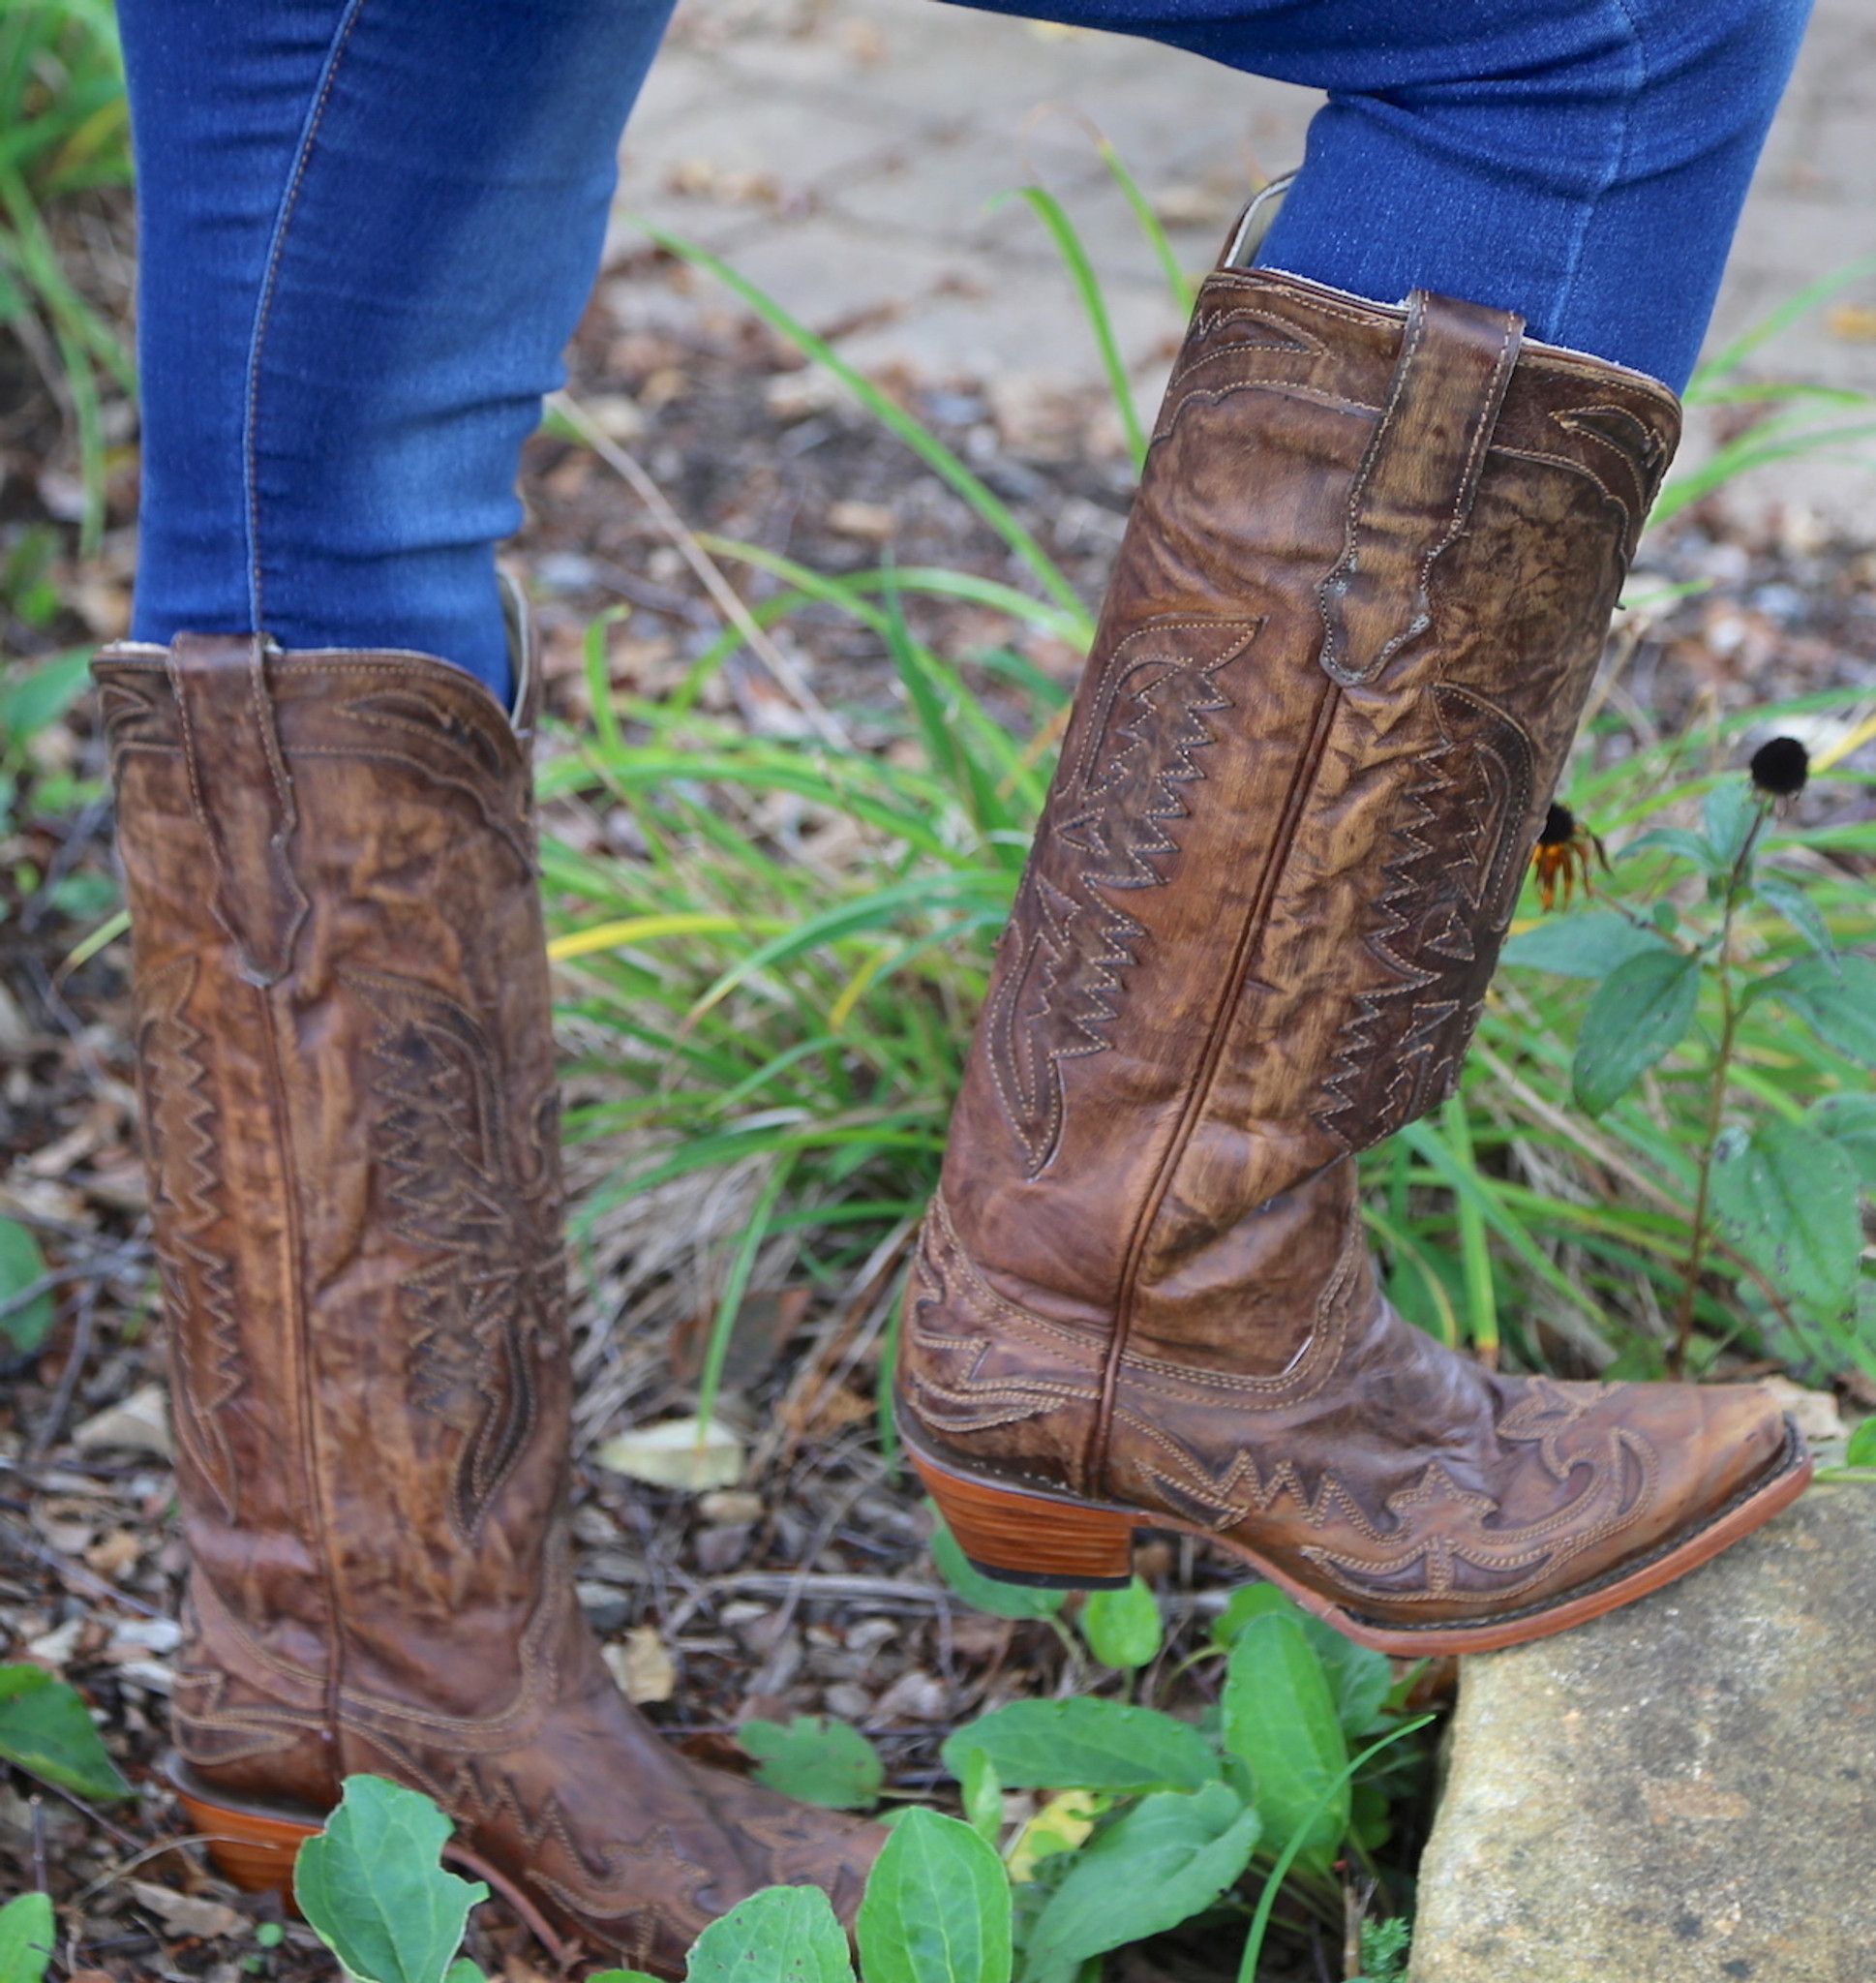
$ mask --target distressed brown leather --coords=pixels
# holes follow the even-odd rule
[[[706,1921],[765,1883],[811,1881],[851,1912],[879,1834],[677,1757],[622,1699],[574,1602],[566,1523],[570,1390],[554,1065],[526,743],[479,683],[442,662],[406,653],[280,652],[256,639],[180,635],[171,649],[117,648],[98,659],[132,912],[138,1057],[156,1238],[169,1340],[180,1497],[192,1562],[189,1631],[176,1665],[173,1734],[197,1785],[216,1794],[326,1811],[348,1773],[375,1771],[426,1791],[452,1815],[466,1843],[557,1928],[599,1956],[674,1972]]]
[[[1633,372],[1522,340],[1517,318],[1426,294],[1384,309],[1273,271],[1223,269],[1207,280],[1167,391],[1049,800],[998,957],[906,1307],[898,1396],[914,1448],[978,1480],[1079,1497],[1220,1533],[1355,1617],[1393,1627],[1533,1616],[1694,1531],[1779,1463],[1787,1430],[1761,1391],[1566,1384],[1494,1375],[1399,1321],[1379,1294],[1362,1241],[1352,1157],[1451,1093],[1540,824],[1558,779],[1633,545],[1679,431],[1674,396]]]

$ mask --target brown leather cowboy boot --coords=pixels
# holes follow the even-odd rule
[[[1089,1585],[1124,1578],[1135,1523],[1214,1535],[1355,1639],[1396,1653],[1476,1650],[1541,1635],[1622,1603],[1697,1564],[1795,1498],[1810,1473],[1801,1439],[1762,1390],[1499,1377],[1403,1323],[1380,1296],[1361,1236],[1354,1156],[1449,1095],[1586,695],[1628,558],[1679,433],[1677,401],[1642,375],[1522,338],[1518,318],[1423,293],[1388,309],[1274,272],[1224,267],[1207,280],[1165,403],[1039,835],[1000,950],[904,1315],[898,1402],[907,1444],[967,1555],[991,1574]]]
[[[689,1763],[667,1749],[617,1691],[573,1598],[566,1519],[570,1394],[554,1067],[526,743],[479,683],[442,662],[405,653],[281,652],[259,639],[182,635],[168,649],[118,646],[98,659],[134,929],[137,1039],[156,1239],[169,1336],[180,1495],[192,1564],[190,1618],[172,1698],[177,1787],[227,1871],[245,1884],[287,1884],[296,1845],[336,1802],[348,1773],[376,1772],[430,1793],[458,1823],[462,1859],[496,1884],[564,1960],[580,1952],[678,1973],[689,1941],[713,1915],[769,1882],[819,1883],[850,1914],[880,1833]]]

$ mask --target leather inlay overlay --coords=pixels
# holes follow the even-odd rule
[[[1348,1150],[1371,1146],[1435,1106],[1451,1091],[1515,903],[1525,857],[1524,832],[1532,811],[1532,751],[1524,728],[1495,705],[1460,687],[1436,684],[1425,697],[1438,739],[1425,759],[1425,776],[1402,794],[1404,814],[1363,947],[1369,966],[1352,974],[1359,990],[1341,1034],[1316,1122]]]
[[[1197,754],[1218,740],[1208,717],[1233,706],[1218,679],[1252,645],[1258,622],[1196,622],[1146,627],[1115,648],[1094,690],[1078,747],[1062,765],[1000,948],[998,974],[980,1026],[993,1081],[1031,1177],[1045,1168],[1059,1144],[1065,1104],[1062,1064],[1107,1049],[1106,1027],[1119,1014],[1143,928],[1116,898],[1166,882],[1180,849],[1172,826],[1191,815],[1184,789],[1205,778]]]
[[[411,1332],[412,1404],[464,1435],[450,1514],[461,1536],[470,1538],[530,1440],[536,1415],[536,1363],[558,1336],[564,1294],[554,1169],[546,1158],[554,1097],[544,1096],[524,1127],[514,1122],[484,1030],[460,1004],[412,982],[374,974],[345,973],[346,981],[380,1021],[373,1051],[381,1072],[384,1108],[374,1127],[374,1155],[389,1218],[399,1234],[430,1256],[429,1263],[404,1280],[400,1298]]]

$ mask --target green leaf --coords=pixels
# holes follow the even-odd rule
[[[1578,1104],[1590,1115],[1599,1115],[1623,1094],[1644,1072],[1679,1044],[1692,1022],[1699,997],[1700,961],[1667,949],[1639,954],[1616,968],[1600,985],[1584,1017],[1572,1069],[1572,1083]]]
[[[979,1749],[988,1755],[1002,1784],[1014,1788],[1079,1788],[1115,1793],[1134,1793],[1165,1787],[1195,1790],[1220,1776],[1219,1758],[1195,1727],[1157,1711],[1098,1697],[1081,1696],[1060,1701],[1023,1700],[1010,1703],[953,1732],[940,1752],[947,1768],[960,1777],[968,1752]]]
[[[345,1779],[342,1801],[323,1830],[301,1845],[294,1869],[294,1897],[308,1923],[359,1983],[442,1983],[461,1943],[469,1908],[489,1895],[484,1883],[465,1881],[441,1868],[440,1855],[453,1828],[449,1819],[428,1796],[379,1777],[360,1773]]]
[[[928,1546],[935,1565],[948,1587],[968,1605],[997,1616],[1020,1620],[1051,1616],[1061,1610],[1066,1599],[1066,1592],[999,1581],[982,1574],[968,1561],[932,1503],[928,1502],[936,1524]]]
[[[0,1983],[40,1983],[55,1949],[56,1929],[50,1897],[43,1892],[22,1893],[0,1908]]]
[[[1157,1599],[1141,1577],[1135,1573],[1122,1590],[1097,1590],[1088,1594],[1079,1620],[1081,1632],[1094,1657],[1106,1666],[1133,1670],[1150,1663],[1159,1651],[1163,1640],[1163,1622]]]
[[[60,717],[87,686],[90,653],[81,649],[52,656],[9,679],[0,688],[0,738],[15,745],[29,739]]]
[[[1641,852],[1655,850],[1664,851],[1688,861],[1702,871],[1710,874],[1718,870],[1722,864],[1716,861],[1713,848],[1702,836],[1679,828],[1660,828],[1646,832],[1627,844],[1618,858],[1625,860]]]
[[[689,1951],[686,1968],[687,1983],[854,1983],[846,1937],[824,1891],[810,1886],[770,1886],[749,1896],[705,1929]]]
[[[1259,1815],[1222,1783],[1213,1783],[1191,1794],[1157,1792],[1096,1836],[1081,1849],[1036,1920],[1026,1944],[1025,1983],[1066,1983],[1088,1958],[1174,1927],[1211,1906],[1243,1872],[1261,1833]]]
[[[1635,956],[1660,951],[1666,947],[1660,935],[1614,910],[1597,910],[1549,917],[1508,938],[1501,951],[1499,961],[1573,977],[1599,980]]]
[[[1785,1290],[1831,1316],[1841,1314],[1855,1298],[1861,1244],[1857,1177],[1850,1158],[1838,1144],[1801,1124],[1776,1119],[1763,1124],[1748,1137],[1722,1137],[1715,1149],[1710,1184],[1715,1212],[1724,1233]]]
[[[1302,1628],[1291,1619],[1275,1612],[1252,1619],[1237,1635],[1229,1657],[1223,1698],[1225,1742],[1253,1773],[1259,1814],[1273,1842],[1289,1840],[1346,1764],[1348,1752],[1327,1677]],[[1301,1857],[1325,1867],[1348,1828],[1349,1803],[1346,1783],[1309,1821]]]
[[[738,1729],[738,1741],[758,1762],[755,1781],[780,1793],[810,1804],[834,1809],[869,1810],[877,1803],[884,1774],[880,1759],[869,1741],[849,1724],[823,1716],[796,1716],[788,1725],[758,1719],[745,1722]]]
[[[982,1748],[970,1748],[964,1752],[958,1775],[962,1802],[966,1818],[981,1837],[993,1844],[1003,1825],[1002,1784],[989,1752]]]
[[[1713,851],[1716,867],[1724,871],[1733,869],[1761,818],[1761,806],[1744,778],[1729,778],[1708,790],[1703,803],[1703,824],[1706,838]]]
[[[47,1268],[34,1234],[15,1221],[0,1218],[0,1306],[18,1299],[26,1290],[45,1277]],[[0,1332],[8,1336],[16,1352],[25,1353],[39,1348],[49,1332],[55,1316],[50,1291],[43,1291],[0,1318]]]
[[[1248,1584],[1235,1591],[1210,1631],[1215,1643],[1228,1649],[1252,1619],[1269,1615],[1286,1616],[1302,1630],[1324,1670],[1343,1733],[1351,1740],[1373,1730],[1380,1721],[1394,1684],[1391,1662],[1384,1655],[1352,1642],[1321,1619],[1309,1613],[1276,1584],[1265,1581]]]
[[[1849,1157],[1864,1191],[1876,1191],[1876,1094],[1842,1093],[1827,1097],[1806,1114],[1809,1125],[1835,1143]]]
[[[930,1810],[913,1808],[895,1827],[871,1871],[855,1924],[862,1971],[867,1983],[1008,1983],[1013,1969],[1011,1886],[997,1852],[969,1825]]]
[[[456,1959],[446,1972],[442,1983],[489,1983],[489,1979],[476,1963],[467,1957]],[[632,1973],[620,1971],[616,1974],[625,1974]],[[589,1983],[593,1983],[593,1979],[589,1978]]]
[[[1844,956],[1834,964],[1820,957],[1805,959],[1754,985],[1747,995],[1749,1003],[1768,995],[1781,999],[1832,1047],[1866,1065],[1876,1066],[1876,961],[1861,956]]]
[[[646,1971],[615,1968],[590,1973],[586,1983],[662,1983],[662,1980]],[[450,1979],[446,1978],[444,1983],[450,1983]]]
[[[45,1781],[91,1799],[110,1799],[128,1795],[131,1788],[105,1749],[82,1698],[71,1685],[32,1663],[0,1664],[0,1757]]]
[[[1755,879],[1754,890],[1759,899],[1793,927],[1820,957],[1833,961],[1836,956],[1835,945],[1820,909],[1802,885],[1792,877],[1774,872],[1763,872]]]
[[[1851,1467],[1876,1468],[1876,1415],[1861,1420],[1851,1433],[1844,1455],[1844,1464]]]

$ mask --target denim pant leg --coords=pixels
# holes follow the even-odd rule
[[[1143,36],[1182,46],[1242,70],[1326,90],[1329,100],[1312,123],[1303,168],[1259,254],[1259,261],[1381,302],[1399,301],[1415,286],[1523,314],[1532,335],[1637,368],[1680,390],[1694,367],[1748,183],[1801,39],[1811,0],[965,0],[967,4]]]
[[[402,646],[448,657],[506,693],[508,668],[493,545],[519,526],[515,467],[592,283],[615,182],[618,137],[663,31],[671,0],[119,0],[141,210],[138,345],[143,405],[143,492],[134,637],[166,642],[176,632],[264,629],[287,646]]]

